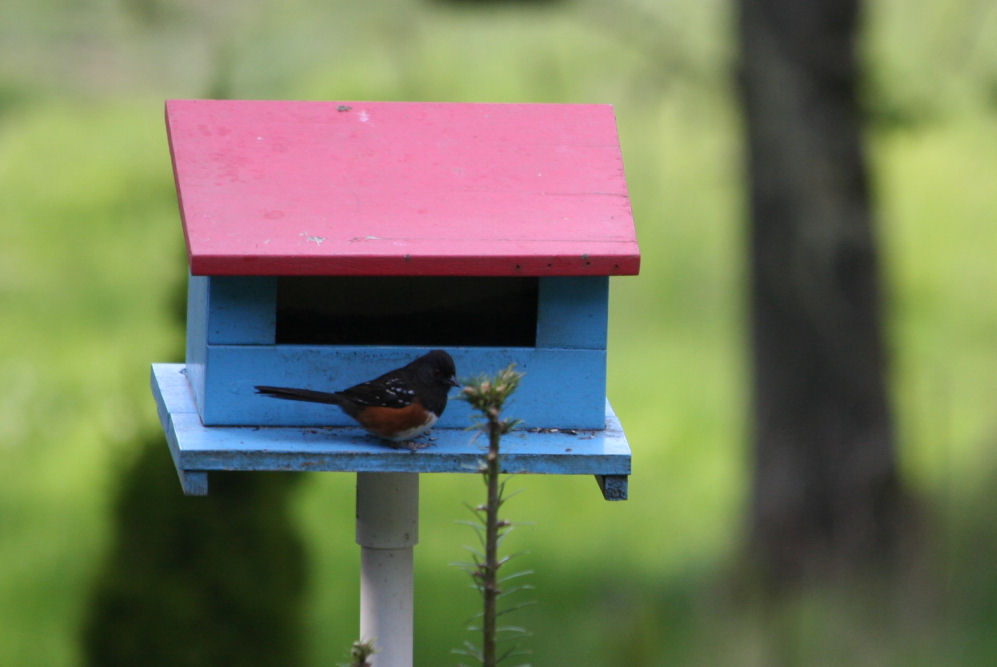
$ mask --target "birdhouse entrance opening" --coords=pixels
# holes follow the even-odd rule
[[[539,289],[539,278],[532,277],[346,276],[286,276],[277,279],[276,343],[281,344],[454,346],[487,347],[534,347],[536,343]]]

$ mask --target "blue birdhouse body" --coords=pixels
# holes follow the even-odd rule
[[[329,342],[328,328],[317,330],[313,338],[299,331],[287,338],[281,321],[288,318],[279,302],[282,277],[191,276],[189,283],[186,368],[200,416],[205,425],[348,426],[352,421],[334,406],[300,402],[276,401],[253,392],[256,384],[311,388],[326,391],[344,389],[400,366],[434,348],[444,348],[454,357],[459,377],[491,372],[514,362],[526,375],[509,408],[527,427],[601,429],[605,426],[606,343],[608,278],[604,277],[542,277],[525,280],[492,277],[489,282],[509,280],[530,283],[511,297],[519,300],[526,291],[528,304],[515,304],[511,311],[497,306],[480,325],[488,329],[504,318],[522,317],[527,320],[505,329],[532,328],[529,337],[516,331],[484,332],[486,345],[467,340],[467,317],[486,317],[479,312],[461,313],[462,300],[454,302],[450,315],[424,311],[457,292],[471,300],[487,282],[452,277],[429,282],[437,293],[427,308],[413,299],[403,312],[381,313],[378,321],[386,322],[376,341],[362,342],[341,331],[340,340]],[[319,299],[341,282],[344,289],[356,289],[357,280],[297,277],[294,283]],[[452,401],[436,426],[461,429],[471,423],[468,405]],[[405,329],[410,318],[417,318],[432,337],[414,344]],[[453,337],[443,328],[425,327],[425,320],[435,318],[455,328]],[[397,281],[364,280],[370,290],[387,289]],[[314,312],[310,315],[330,328],[329,318]],[[362,325],[355,334],[371,333]],[[435,286],[451,286],[449,291],[436,290]],[[490,291],[501,294],[501,284]],[[350,311],[342,317],[356,318]]]
[[[167,102],[167,126],[190,266],[185,364],[154,366],[153,387],[177,466],[188,492],[200,492],[194,471],[213,469],[460,470],[477,452],[463,451],[456,437],[443,436],[438,457],[429,448],[403,461],[357,437],[355,423],[335,406],[275,399],[254,393],[257,384],[335,391],[369,380],[438,347],[453,355],[459,378],[494,372],[512,363],[526,374],[507,411],[523,422],[519,470],[533,472],[585,472],[626,482],[630,451],[606,399],[608,276],[637,273],[639,258],[612,110],[599,105],[515,105],[189,101]],[[462,432],[473,420],[467,403],[452,400],[433,430]],[[578,436],[588,439],[571,446],[541,436]],[[309,463],[300,457],[302,437],[309,443]],[[352,457],[337,457],[336,440]],[[315,443],[316,426],[326,437]]]

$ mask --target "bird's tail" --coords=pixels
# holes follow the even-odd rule
[[[341,399],[338,394],[297,388],[266,386],[255,386],[257,393],[284,399],[337,405],[341,405]]]

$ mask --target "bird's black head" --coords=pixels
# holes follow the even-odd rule
[[[417,364],[420,368],[420,375],[423,381],[441,387],[447,388],[460,386],[456,378],[456,371],[454,361],[448,353],[442,350],[433,350],[416,360],[413,364]]]
[[[451,356],[443,350],[433,350],[410,363],[407,367],[415,377],[415,381],[422,389],[419,393],[424,406],[438,416],[442,415],[447,403],[447,394],[452,387],[460,386],[456,379],[455,365]]]

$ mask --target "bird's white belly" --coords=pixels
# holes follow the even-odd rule
[[[438,417],[430,411],[426,410],[427,416],[426,421],[422,424],[400,432],[389,439],[396,442],[410,440],[428,431],[436,422]]]

